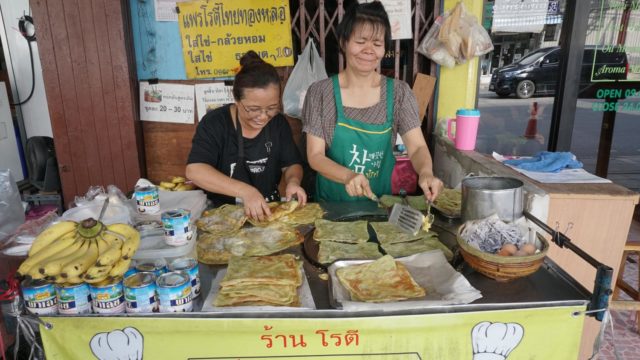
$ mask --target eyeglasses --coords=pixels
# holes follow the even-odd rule
[[[280,111],[279,106],[277,107],[270,107],[265,109],[258,107],[251,107],[247,108],[240,100],[239,102],[243,108],[248,114],[251,118],[259,117],[263,113],[265,113],[269,118],[273,117],[279,113]]]

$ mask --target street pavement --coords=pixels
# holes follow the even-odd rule
[[[476,149],[484,153],[495,151],[502,154],[517,155],[531,155],[539,151],[546,150],[554,98],[549,96],[526,99],[517,99],[514,94],[507,98],[501,98],[488,90],[490,75],[483,75],[480,82],[478,107],[481,112],[481,118]],[[640,111],[619,111],[616,115],[613,141],[609,166],[609,179],[632,190],[640,192],[640,142],[638,138],[640,131]],[[583,164],[587,171],[594,172],[595,170],[603,111],[593,111],[593,105],[602,101],[593,99],[578,99],[572,141],[571,150]],[[538,113],[535,121],[536,135],[534,139],[528,139],[523,136],[532,122],[531,110],[533,101],[538,102]],[[630,100],[640,103],[640,97]]]

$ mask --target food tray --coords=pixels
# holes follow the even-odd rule
[[[316,307],[306,275],[303,268],[301,268],[302,278],[302,283],[297,290],[301,305],[300,307],[274,306],[246,306],[224,307],[217,307],[212,304],[219,291],[220,284],[227,271],[227,267],[218,271],[212,283],[211,289],[202,306],[202,312],[240,312],[263,311],[286,311],[309,310],[314,310]]]
[[[482,297],[481,293],[470,284],[465,277],[454,269],[447,261],[441,250],[434,250],[396,259],[404,264],[415,281],[426,290],[427,295],[416,299],[393,302],[377,303],[359,302],[350,300],[350,295],[347,289],[343,287],[336,275],[336,270],[342,267],[371,262],[372,260],[335,261],[328,269],[329,279],[329,293],[331,306],[335,308],[353,311],[372,310],[394,310],[417,309],[436,306],[470,303]]]

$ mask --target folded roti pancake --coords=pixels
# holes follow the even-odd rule
[[[369,234],[367,228],[367,221],[363,220],[348,222],[335,222],[322,219],[315,220],[315,229],[313,237],[316,241],[329,241],[349,243],[366,243],[369,239]]]
[[[386,302],[403,300],[425,296],[425,290],[417,284],[403,264],[394,260],[391,256],[387,255],[379,259],[372,262],[340,268],[336,271],[336,275],[343,286],[349,291],[352,300],[356,301],[375,302]]]
[[[370,222],[370,224],[374,230],[376,234],[378,241],[382,244],[389,244],[402,242],[413,241],[428,236],[427,232],[421,230],[415,235],[410,234],[406,233],[401,230],[395,225],[388,222]]]
[[[259,284],[261,285],[239,285],[227,287],[227,286],[222,287],[216,297],[214,303],[215,306],[233,306],[250,302],[259,302],[270,305],[285,306],[299,301],[297,293],[297,287],[288,285]]]
[[[272,202],[268,204],[270,208],[271,214],[265,221],[261,221],[254,219],[247,219],[251,224],[255,226],[266,226],[289,214],[295,210],[299,204],[297,200],[293,200],[286,202]]]
[[[241,228],[247,219],[245,215],[243,206],[226,204],[217,208],[204,211],[201,217],[196,221],[196,225],[199,230],[215,233],[226,233],[235,231]]]
[[[226,275],[221,282],[221,287],[239,284],[274,284],[299,286],[302,284],[301,263],[291,253],[277,256],[241,257],[232,257],[229,262]]]
[[[453,259],[453,252],[443,244],[435,237],[426,237],[424,238],[409,242],[396,243],[390,244],[381,244],[382,247],[387,254],[392,256],[395,258],[407,256],[419,253],[438,249],[442,251],[449,262]]]
[[[291,225],[300,225],[313,224],[316,220],[321,219],[325,213],[321,206],[317,203],[308,203],[303,207],[299,207],[294,211],[289,214],[284,216],[280,218],[279,222]]]
[[[221,234],[203,234],[197,239],[198,260],[204,263],[211,264],[226,264],[232,255],[239,256],[260,256],[273,254],[303,242],[304,238],[300,232],[288,225],[276,223],[265,227],[253,227],[243,228],[233,233]]]
[[[377,259],[383,256],[379,251],[376,243],[369,242],[356,244],[341,243],[330,241],[321,241],[319,245],[318,260],[321,264],[328,264],[337,260],[348,259]]]

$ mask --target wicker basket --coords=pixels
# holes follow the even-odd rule
[[[464,225],[458,229],[457,240],[461,254],[466,262],[475,270],[485,275],[498,281],[508,281],[529,275],[537,271],[542,264],[549,248],[549,243],[544,237],[536,233],[536,246],[540,251],[533,255],[527,256],[502,256],[484,252],[470,245],[461,236]]]

